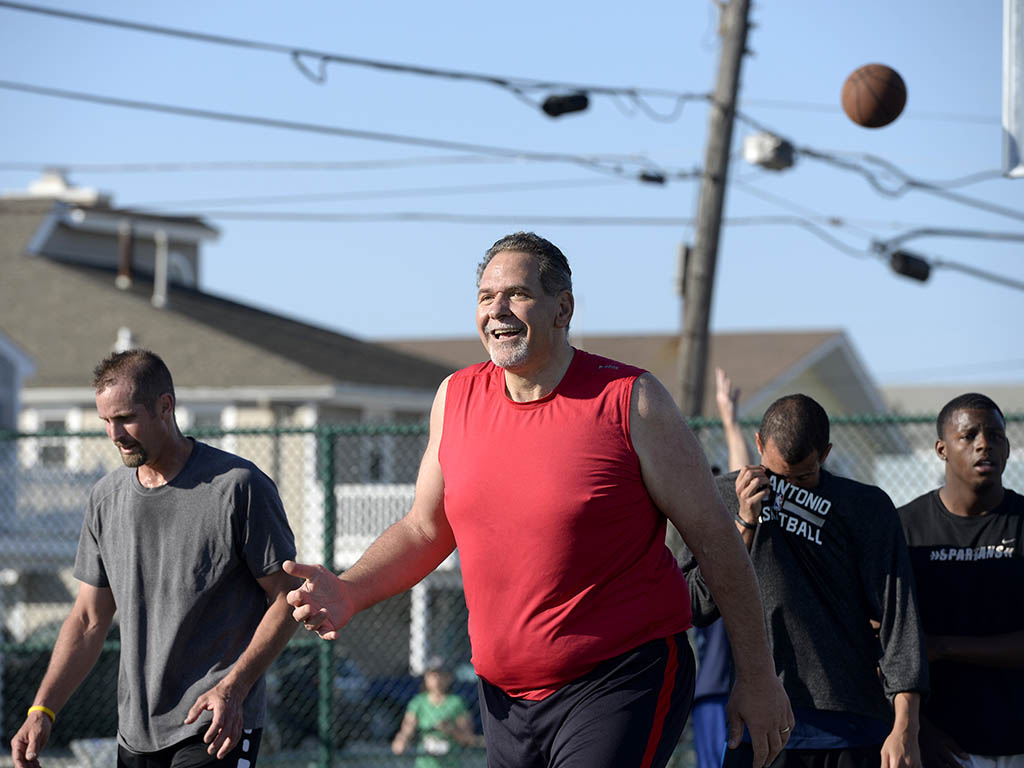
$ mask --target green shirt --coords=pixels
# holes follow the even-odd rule
[[[423,692],[415,696],[409,703],[406,711],[416,716],[420,751],[425,754],[420,754],[415,761],[416,768],[458,768],[460,761],[458,757],[460,746],[448,734],[439,729],[439,725],[446,722],[453,727],[458,717],[468,712],[465,702],[456,694],[448,693],[439,705],[432,703],[427,693]]]

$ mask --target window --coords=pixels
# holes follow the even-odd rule
[[[45,466],[65,466],[67,459],[67,437],[48,437],[39,439],[39,462]],[[67,429],[64,419],[47,418],[43,420],[40,431],[49,432],[63,432]]]

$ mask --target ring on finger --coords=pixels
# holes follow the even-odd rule
[[[787,726],[784,728],[780,729],[779,733],[782,734],[786,734],[790,732],[791,731],[791,727]]]

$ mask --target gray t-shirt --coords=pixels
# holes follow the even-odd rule
[[[93,486],[80,539],[73,576],[80,581],[112,591],[120,619],[121,651],[118,687],[119,742],[134,752],[151,752],[170,746],[207,729],[213,713],[205,712],[196,724],[182,724],[196,698],[219,682],[246,649],[269,603],[257,579],[280,570],[284,560],[295,558],[294,540],[275,484],[251,462],[197,441],[185,467],[168,485],[149,490],[139,483],[135,469],[120,467]],[[244,728],[262,728],[266,696],[264,680],[259,679],[244,702]]]

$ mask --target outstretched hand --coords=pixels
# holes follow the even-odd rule
[[[305,579],[301,586],[287,594],[287,602],[294,607],[292,614],[295,621],[302,623],[307,630],[316,632],[319,637],[326,640],[337,640],[339,630],[345,626],[355,611],[353,601],[349,592],[349,587],[328,569],[321,565],[308,565],[288,560],[283,565],[284,572]]]
[[[728,746],[731,750],[740,745],[745,725],[750,734],[753,757],[752,768],[762,768],[772,763],[788,741],[795,722],[788,697],[778,677],[773,674],[765,674],[750,683],[738,677],[727,706],[727,712],[729,733]]]

